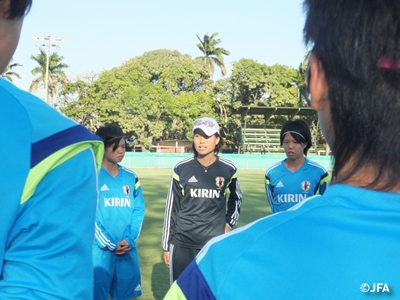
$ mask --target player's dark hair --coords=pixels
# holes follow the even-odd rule
[[[32,0],[10,0],[10,7],[8,12],[7,19],[11,20],[20,18],[27,14],[29,11],[32,5]],[[3,1],[1,0],[0,0],[1,3]]]
[[[307,145],[303,150],[304,155],[307,156],[307,153],[311,146],[312,146],[312,142],[310,129],[308,125],[304,120],[300,119],[295,119],[297,120],[290,120],[285,122],[282,126],[280,134],[280,143],[281,147],[283,145],[283,141],[286,134],[286,133],[290,133],[297,143],[307,143]]]
[[[216,132],[215,136],[219,137],[220,139],[219,143],[215,146],[214,150],[214,154],[217,155],[222,151],[222,148],[224,144],[223,138],[219,135]],[[198,153],[195,148],[194,143],[193,141],[192,146],[192,147],[194,154],[194,156],[197,157],[198,155]]]
[[[105,147],[106,148],[112,145],[113,145],[113,152],[117,149],[121,139],[124,139],[124,135],[122,129],[118,126],[113,124],[111,125],[106,125],[102,127],[98,128],[95,134],[101,138],[102,138],[104,143]]]
[[[381,185],[386,180],[382,190],[390,189],[400,182],[400,140],[397,138],[400,134],[400,0],[305,0],[306,21],[304,29],[304,36],[306,44],[314,43],[312,51],[321,62],[329,89],[328,96],[330,103],[334,137],[334,142],[331,146],[334,157],[333,179],[341,170],[341,180],[350,179],[360,168],[373,165],[376,171],[375,179],[366,187],[371,188]],[[349,160],[351,159],[351,168],[347,169]],[[342,177],[346,165],[346,172]]]

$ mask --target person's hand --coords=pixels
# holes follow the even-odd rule
[[[117,255],[122,255],[128,253],[131,249],[131,248],[129,244],[126,240],[123,240],[118,243],[116,248],[114,252]]]
[[[163,257],[165,263],[168,268],[169,268],[170,264],[170,259],[169,252],[164,252]]]
[[[225,233],[232,231],[231,230],[231,228],[227,222],[225,228]]]

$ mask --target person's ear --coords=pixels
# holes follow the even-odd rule
[[[215,145],[219,145],[218,144],[220,141],[220,136],[217,136],[215,143]]]
[[[6,19],[8,17],[10,8],[10,0],[0,0],[0,18]]]
[[[310,103],[312,108],[317,111],[322,109],[326,103],[328,94],[328,87],[325,76],[325,72],[321,62],[315,54],[311,53],[309,60],[309,66],[310,76],[309,83],[310,99]]]

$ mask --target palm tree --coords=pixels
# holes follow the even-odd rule
[[[48,79],[47,77],[48,84],[47,91],[49,99],[48,100],[51,104],[54,96],[58,94],[59,85],[64,83],[66,80],[66,75],[64,69],[70,67],[66,64],[62,63],[64,56],[59,56],[56,52],[52,52],[49,57],[48,70]],[[29,91],[33,92],[37,91],[39,87],[44,87],[45,89],[46,77],[47,55],[45,51],[40,48],[40,53],[35,56],[32,54],[31,59],[37,62],[38,66],[34,68],[31,72],[35,77],[30,86]]]
[[[224,62],[224,59],[222,55],[229,55],[230,53],[229,51],[223,48],[215,47],[222,41],[219,39],[215,39],[218,33],[214,33],[210,36],[205,34],[203,40],[197,35],[196,35],[200,42],[197,46],[203,54],[203,56],[195,58],[201,60],[206,66],[210,73],[210,77],[213,78],[214,74],[214,63],[220,68],[222,76],[224,76],[227,74]]]
[[[12,58],[7,66],[1,75],[1,77],[2,77],[12,82],[13,82],[12,76],[13,77],[17,77],[15,78],[21,79],[21,76],[17,73],[12,70],[14,68],[20,66],[22,66],[22,64],[18,63],[12,63],[14,59]]]

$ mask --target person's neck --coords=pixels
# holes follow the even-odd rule
[[[306,157],[302,156],[294,160],[292,160],[286,159],[284,163],[285,163],[286,168],[293,172],[297,171],[304,163],[305,162],[305,158]]]
[[[104,168],[111,176],[115,177],[119,172],[119,168],[118,164],[110,161],[106,159],[104,159],[102,163],[102,164]]]
[[[205,167],[208,167],[215,162],[217,158],[215,154],[213,153],[208,154],[210,155],[202,156],[197,156],[197,161],[198,159],[199,163]]]
[[[336,174],[334,183],[343,184],[349,185],[357,187],[364,187],[376,190],[398,193],[400,193],[400,182],[393,186],[388,188],[388,184],[390,181],[391,177],[388,173],[381,174],[379,180],[376,180],[377,171],[376,167],[372,166],[365,166],[356,171],[354,174],[349,177],[347,175],[350,169],[350,166],[345,166],[341,171]]]

